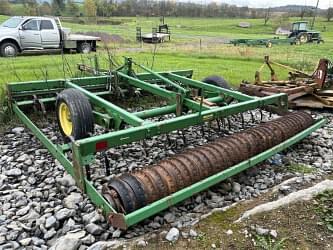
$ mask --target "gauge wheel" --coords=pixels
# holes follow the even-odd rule
[[[58,125],[61,133],[64,137],[67,142],[71,136],[75,140],[83,139],[91,135],[94,131],[94,124],[92,108],[90,103],[87,97],[82,93],[78,90],[74,89],[66,89],[61,92],[57,97],[56,105]]]
[[[1,54],[3,57],[15,57],[18,53],[18,48],[15,43],[10,42],[6,42],[2,44],[1,44],[0,48]]]

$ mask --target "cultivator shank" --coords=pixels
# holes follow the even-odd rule
[[[300,112],[288,114],[276,120],[263,123],[256,127],[247,129],[227,137],[218,139],[208,144],[189,150],[137,171],[126,173],[110,180],[104,185],[100,194],[91,182],[91,173],[95,170],[91,166],[97,153],[103,152],[107,166],[108,159],[104,153],[111,148],[169,133],[176,130],[181,131],[187,127],[215,123],[220,127],[221,120],[227,119],[230,126],[229,117],[240,117],[245,124],[242,112],[250,112],[253,119],[252,109],[277,110],[281,113],[287,113],[287,97],[284,93],[260,98],[252,97],[238,92],[191,79],[192,71],[187,70],[168,72],[155,72],[141,65],[135,63],[130,59],[126,59],[124,65],[113,71],[93,70],[94,77],[7,84],[12,108],[17,115],[33,132],[74,178],[77,184],[103,212],[113,226],[124,229],[145,219],[205,189],[262,161],[294,144],[324,124],[325,120],[314,120],[309,114]],[[54,144],[28,117],[24,111],[37,103],[42,105],[44,110],[55,105],[59,125],[64,136],[64,144]],[[164,105],[155,108],[138,112],[131,112],[109,101],[109,99],[124,95],[139,94],[143,92],[149,93],[164,100]],[[96,134],[93,128],[93,122],[105,128],[104,133]],[[140,68],[145,73],[135,73],[133,66]],[[106,168],[104,173],[111,174],[110,170]]]

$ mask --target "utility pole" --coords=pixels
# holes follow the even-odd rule
[[[317,0],[317,2],[314,14],[313,19],[311,25],[311,29],[313,29],[316,17],[317,13],[318,6],[319,4],[319,0]]]

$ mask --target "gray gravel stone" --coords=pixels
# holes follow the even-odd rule
[[[238,193],[241,191],[241,185],[239,183],[235,182],[232,183],[232,188],[233,192]]]
[[[197,237],[198,235],[196,231],[192,229],[190,229],[189,234],[191,237]]]
[[[178,240],[180,233],[179,229],[174,227],[170,229],[167,234],[165,238],[167,240],[171,242],[174,242]]]
[[[22,216],[27,214],[30,208],[31,207],[27,206],[25,207],[24,207],[17,211],[16,214],[18,216]]]
[[[138,240],[136,244],[136,246],[142,248],[142,247],[146,247],[148,244],[148,242],[144,240]]]
[[[72,193],[64,199],[64,206],[67,208],[72,209],[76,209],[78,204],[81,202],[82,202],[83,198],[81,194],[79,193]]]
[[[175,221],[176,218],[174,214],[172,213],[168,213],[164,215],[164,219],[167,223],[171,223]]]
[[[270,230],[263,228],[259,226],[255,226],[257,227],[255,229],[257,234],[260,235],[268,235],[270,231]]]
[[[74,216],[75,212],[76,211],[71,209],[65,208],[64,208],[60,210],[55,213],[55,218],[58,220],[62,220],[72,216]]]
[[[55,217],[53,216],[51,216],[47,218],[45,222],[45,228],[48,229],[52,227],[56,224],[57,221]]]
[[[93,235],[89,234],[87,236],[81,239],[82,244],[90,245],[94,243],[95,241],[95,237]]]
[[[16,127],[12,129],[11,132],[17,134],[23,133],[24,131],[24,127]]]
[[[276,230],[270,230],[269,234],[273,237],[276,238],[277,238],[278,235]]]
[[[10,176],[16,177],[17,176],[21,176],[22,172],[19,168],[12,168],[14,169],[7,170],[5,173],[5,175]]]
[[[23,246],[27,246],[31,244],[30,243],[32,242],[32,239],[31,238],[24,238],[26,239],[22,239],[18,242]]]
[[[80,239],[69,237],[63,236],[56,240],[56,242],[51,246],[50,250],[77,250],[79,247],[81,243]]]
[[[103,232],[103,228],[93,223],[88,224],[86,227],[85,227],[87,231],[93,235],[99,235]]]
[[[120,229],[118,229],[112,233],[112,237],[115,238],[119,238],[122,232]]]
[[[56,232],[54,228],[51,228],[49,231],[48,230],[44,236],[44,239],[47,240],[51,239],[52,237],[56,235],[57,232]]]

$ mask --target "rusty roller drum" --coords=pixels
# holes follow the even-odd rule
[[[230,136],[219,139],[211,143],[189,150],[165,160],[163,160],[157,164],[132,173],[122,175],[111,180],[103,186],[102,192],[104,196],[118,212],[129,213],[208,177],[233,166],[279,144],[312,125],[314,122],[312,116],[304,112],[296,112],[284,116],[272,121],[260,124],[259,126],[236,133]]]

